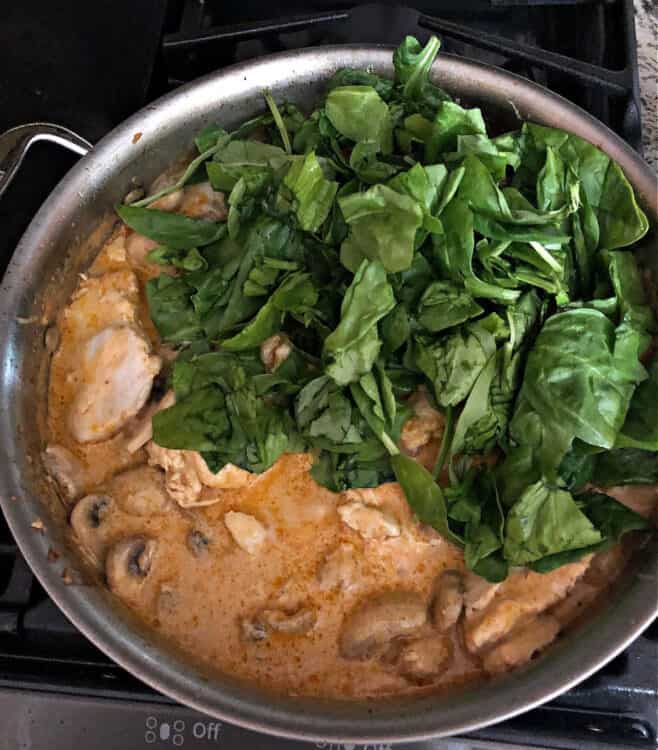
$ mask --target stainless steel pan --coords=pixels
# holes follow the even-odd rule
[[[130,189],[132,176],[152,180],[189,147],[194,133],[213,120],[230,127],[263,110],[261,91],[269,87],[278,100],[286,99],[310,110],[332,73],[342,67],[368,68],[391,77],[391,50],[384,47],[321,47],[278,55],[241,64],[191,83],[138,112],[101,140],[64,178],[38,212],[16,250],[1,287],[2,340],[0,346],[0,502],[20,549],[50,596],[85,635],[113,659],[148,684],[179,701],[220,718],[257,730],[290,737],[324,740],[379,741],[409,740],[464,732],[510,717],[545,702],[589,675],[625,648],[658,613],[658,546],[654,543],[646,548],[637,567],[602,612],[564,638],[542,658],[504,678],[447,696],[373,703],[342,703],[273,696],[229,678],[207,675],[136,624],[128,611],[113,603],[101,586],[65,584],[80,566],[74,552],[66,550],[64,511],[45,479],[40,457],[46,406],[44,329],[75,287],[77,273],[86,267],[113,222],[112,208]],[[655,176],[642,160],[611,131],[570,103],[540,87],[500,70],[444,55],[434,65],[433,75],[438,83],[464,102],[481,106],[500,129],[519,127],[519,117],[572,131],[600,147],[621,165],[654,224],[658,218]],[[82,153],[86,142],[65,131],[37,126],[0,137],[0,189],[19,165],[23,153],[35,139],[56,140]],[[44,521],[45,534],[30,527],[36,517]],[[47,561],[50,546],[62,553],[56,562]]]

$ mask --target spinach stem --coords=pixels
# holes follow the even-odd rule
[[[264,97],[271,112],[275,123],[279,131],[286,153],[290,155],[292,152],[292,148],[288,132],[285,124],[278,108],[270,92],[266,90],[264,93]]]
[[[453,440],[455,423],[454,414],[454,409],[451,405],[446,408],[446,418],[445,427],[439,452],[433,468],[432,474],[434,479],[438,479],[443,467]]]
[[[229,136],[224,135],[220,137],[215,145],[203,152],[189,163],[187,167],[179,179],[171,185],[166,187],[152,195],[144,198],[132,204],[135,207],[144,207],[149,205],[155,201],[183,187],[201,164],[211,157],[221,148],[225,145]]]

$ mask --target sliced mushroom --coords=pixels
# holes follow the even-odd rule
[[[484,656],[483,665],[486,671],[490,673],[499,673],[528,662],[535,654],[543,649],[553,641],[559,632],[561,627],[557,619],[549,615],[541,615],[531,620]]]
[[[459,618],[463,607],[464,593],[463,580],[461,574],[454,570],[449,570],[442,573],[438,578],[435,585],[436,594],[432,606],[432,618],[435,625],[442,630],[446,630],[453,626]]]
[[[256,642],[265,640],[267,638],[268,634],[265,624],[257,620],[245,618],[240,621],[240,628],[243,639],[247,641],[252,641]]]
[[[186,545],[189,551],[196,557],[200,557],[205,554],[206,554],[210,545],[210,539],[204,533],[197,529],[193,529],[188,533],[186,541]]]
[[[169,408],[175,404],[175,395],[173,390],[168,390],[160,400],[153,403],[148,404],[124,431],[126,439],[126,448],[130,453],[134,453],[147,444],[152,439],[152,420],[154,415],[160,411]]]
[[[338,506],[337,511],[340,517],[345,524],[366,539],[383,539],[400,536],[400,526],[396,519],[385,510],[367,505],[358,501],[354,501]]]
[[[340,654],[347,659],[367,659],[384,649],[394,638],[412,635],[427,623],[427,608],[425,600],[417,593],[409,591],[393,591],[381,594],[360,604],[343,622],[339,643]]]
[[[243,618],[240,623],[242,637],[248,641],[261,641],[266,639],[270,633],[279,633],[291,635],[302,635],[308,633],[315,625],[317,618],[315,611],[307,607],[301,607],[291,612],[283,609],[265,608],[252,618]]]
[[[292,346],[288,337],[283,334],[274,334],[262,342],[260,346],[260,357],[265,369],[269,372],[275,371],[288,357],[292,351]]]
[[[406,679],[419,684],[423,684],[433,681],[449,663],[452,657],[452,644],[448,637],[440,635],[428,636],[410,641],[403,645],[396,662],[397,669]]]
[[[168,617],[175,613],[178,607],[178,595],[175,587],[170,583],[163,583],[160,587],[157,595],[156,604],[157,615],[162,618]]]
[[[122,540],[116,544],[108,551],[105,568],[107,580],[110,590],[128,603],[135,604],[139,602],[144,585],[152,569],[158,545],[156,540],[143,536],[135,536]]]
[[[87,553],[94,564],[100,567],[102,563],[106,546],[101,529],[102,525],[112,511],[114,506],[112,498],[106,495],[95,494],[84,497],[77,502],[70,516],[70,523],[82,547]]]
[[[310,631],[316,623],[316,614],[312,609],[306,608],[302,608],[292,613],[288,613],[282,610],[274,609],[265,609],[258,616],[258,621],[264,625],[267,630],[277,632],[291,634],[304,634]]]
[[[265,540],[266,536],[266,529],[261,522],[251,515],[236,511],[228,511],[224,517],[224,522],[235,542],[239,547],[251,555],[256,554]]]
[[[82,493],[86,479],[83,464],[72,452],[60,445],[50,443],[42,454],[42,460],[47,473],[54,479],[67,500],[74,500]]]

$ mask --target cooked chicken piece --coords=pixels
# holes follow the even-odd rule
[[[146,444],[149,465],[163,468],[165,472],[165,482],[168,493],[181,507],[185,508],[197,505],[202,488],[202,484],[198,476],[190,451],[167,449],[161,447],[152,441]]]
[[[95,442],[109,438],[121,429],[142,407],[149,396],[154,378],[161,368],[161,359],[151,354],[148,340],[132,326],[112,326],[101,331],[87,341],[81,353],[81,364],[75,378],[79,384],[79,389],[69,411],[69,427],[74,438],[80,443]]]
[[[257,475],[232,464],[226,464],[216,474],[210,471],[203,457],[198,452],[192,451],[192,459],[198,475],[202,483],[207,487],[219,489],[241,489],[248,486],[257,479]]]
[[[560,567],[548,573],[543,574],[524,569],[513,572],[502,584],[497,593],[501,597],[512,598],[523,603],[525,610],[534,614],[541,612],[555,604],[566,596],[588,568],[592,559],[592,555],[587,555],[580,560]]]
[[[152,419],[155,414],[176,404],[174,390],[170,390],[158,401],[147,405],[137,417],[128,425],[124,431],[126,439],[126,448],[130,453],[134,453],[148,443],[152,437]]]
[[[139,288],[137,279],[133,271],[121,270],[83,279],[79,287],[73,295],[71,304],[63,310],[61,328],[72,334],[75,340],[72,344],[82,344],[96,334],[109,326],[118,326],[137,323],[137,309],[139,301]]]
[[[483,665],[486,671],[490,673],[498,673],[521,665],[531,660],[535,654],[542,650],[554,640],[561,628],[559,621],[550,615],[541,615],[531,620],[516,632],[484,656]]]
[[[158,243],[136,232],[131,232],[125,242],[125,249],[128,259],[133,266],[138,267],[143,267],[149,265],[147,257],[151,251],[158,247]]]
[[[317,572],[317,579],[321,589],[326,590],[337,589],[348,590],[355,585],[356,570],[355,547],[351,544],[345,543],[340,545],[326,556],[320,565]]]
[[[152,441],[146,444],[149,464],[164,469],[167,490],[173,499],[183,508],[215,504],[222,499],[221,493],[207,493],[202,497],[204,487],[220,490],[241,489],[256,480],[257,476],[228,463],[216,474],[211,472],[202,456],[197,451],[178,450],[163,448]]]
[[[513,572],[497,589],[491,603],[479,612],[467,609],[464,630],[465,642],[470,651],[476,651],[487,645],[495,643],[530,616],[541,613],[565,597],[584,573],[591,561],[591,555],[577,562],[565,565],[544,575],[524,569]]]
[[[575,585],[568,596],[551,609],[551,614],[564,625],[574,620],[588,610],[590,606],[600,593],[602,589],[590,583],[580,580]]]
[[[117,474],[107,485],[108,492],[116,499],[116,503],[121,510],[131,515],[140,516],[148,518],[164,514],[174,507],[166,491],[162,472],[145,465]]]
[[[391,537],[398,537],[400,533],[400,526],[396,519],[385,510],[366,505],[358,501],[353,501],[338,506],[337,511],[343,522],[366,539],[377,539],[381,540]]]
[[[256,554],[265,540],[267,533],[265,526],[257,519],[251,515],[236,511],[230,511],[225,514],[224,519],[225,524],[237,545],[249,554],[252,555]]]
[[[410,641],[403,645],[396,662],[397,669],[407,680],[420,684],[426,684],[436,678],[447,665],[452,656],[452,644],[448,637],[440,635],[434,635]]]
[[[600,588],[604,587],[610,584],[622,571],[628,562],[631,552],[630,546],[626,544],[615,544],[608,549],[594,555],[590,564],[583,577],[584,581]]]
[[[478,612],[484,609],[492,600],[501,585],[500,583],[490,583],[483,578],[467,570],[465,580],[465,587],[464,600],[466,619],[471,619]]]
[[[438,578],[435,584],[436,593],[432,606],[432,618],[436,626],[441,630],[446,630],[453,626],[458,620],[463,608],[464,594],[463,580],[459,571],[449,570],[443,572]]]
[[[441,439],[444,430],[445,422],[443,415],[432,407],[424,390],[419,390],[408,400],[413,409],[415,416],[407,420],[403,426],[400,438],[400,446],[402,450],[410,455],[416,455],[422,447],[433,441],[437,441]]]
[[[476,625],[465,629],[465,638],[466,644],[470,651],[476,651],[491,643],[495,643],[516,626],[525,614],[524,606],[516,601],[508,599],[496,599],[484,612],[483,616],[479,619]]]
[[[196,183],[174,191],[158,199],[149,205],[153,208],[163,211],[180,213],[195,218],[216,222],[226,220],[227,212],[224,193],[213,189],[208,181],[200,183]],[[176,181],[177,177],[173,174],[165,174],[158,178],[152,185],[149,191],[149,195],[153,195]]]
[[[283,334],[274,334],[262,342],[260,346],[260,357],[265,369],[269,372],[275,371],[288,357],[292,351],[292,346],[288,337]]]
[[[187,186],[183,192],[182,201],[176,210],[180,213],[193,218],[203,219],[214,222],[224,221],[228,214],[224,193],[213,189],[208,181]]]
[[[60,445],[51,444],[47,446],[42,455],[42,460],[47,473],[54,479],[67,500],[73,500],[83,493],[86,479],[84,467],[82,463],[72,452]]]
[[[176,211],[182,202],[183,198],[183,190],[179,189],[168,194],[150,204],[149,207],[160,210],[170,212]],[[180,175],[181,170],[169,170],[154,180],[148,191],[149,196],[154,195],[163,189],[174,184]]]

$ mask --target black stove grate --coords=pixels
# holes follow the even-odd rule
[[[0,93],[11,90],[14,103],[0,109],[0,128],[47,117],[53,111],[71,114],[61,119],[88,137],[96,138],[138,104],[140,94],[145,102],[186,81],[231,63],[272,52],[322,44],[353,43],[397,43],[404,34],[414,34],[424,41],[432,31],[441,35],[444,50],[505,68],[544,85],[575,102],[620,134],[630,145],[639,150],[641,134],[639,91],[632,0],[430,0],[414,3],[414,9],[391,3],[358,3],[341,0],[285,0],[275,8],[263,0],[247,0],[229,5],[218,0],[151,0],[144,7],[152,22],[142,19],[140,39],[126,40],[115,72],[114,96],[85,108],[55,75],[51,88],[45,78],[37,98],[21,84],[21,65],[0,65]],[[35,690],[87,699],[170,705],[170,700],[152,691],[104,656],[70,624],[37,583],[15,546],[4,520],[0,515],[0,690]],[[477,739],[555,748],[655,747],[658,730],[658,623],[654,623],[629,649],[588,680],[546,706],[474,735]],[[6,263],[38,200],[42,200],[71,163],[69,159],[45,159],[41,153],[37,170],[20,176],[0,207],[0,257]],[[140,87],[123,87],[120,82],[145,67],[137,52],[157,47],[150,80],[138,80]],[[102,13],[108,26],[118,29],[117,2],[99,4],[94,28],[103,28]],[[64,45],[59,62],[76,68],[86,91],[90,83],[82,78],[86,59],[69,59]],[[230,747],[268,747],[245,732]],[[15,17],[23,6],[51,7],[40,0],[26,0],[12,10]],[[21,44],[0,47],[0,62],[18,50]],[[38,57],[40,47],[32,38],[30,55]],[[107,41],[90,29],[93,40],[100,46]],[[71,0],[72,12],[77,3],[84,18],[83,0]],[[130,3],[131,14],[140,16]],[[6,29],[11,34],[11,16]]]

